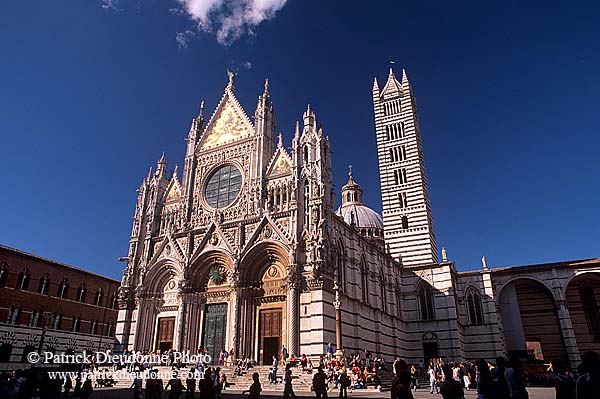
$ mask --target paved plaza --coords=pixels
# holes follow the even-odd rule
[[[101,388],[95,390],[91,398],[97,399],[128,399],[132,397],[132,391],[127,389]],[[359,391],[349,392],[348,398],[367,398],[371,399],[390,398],[390,391],[381,392],[369,390],[367,391]],[[553,388],[528,388],[529,396],[530,399],[555,399],[555,393]],[[441,395],[437,394],[430,394],[426,389],[419,389],[414,394],[415,399],[442,399]],[[241,391],[237,390],[224,392],[223,399],[242,399]],[[279,399],[283,397],[282,392],[273,392],[263,391],[261,397],[264,399]],[[314,393],[300,392],[296,395],[300,398],[315,398]],[[465,399],[476,399],[476,391],[465,391]],[[338,398],[338,390],[329,391],[329,398]],[[197,392],[194,398],[199,398],[199,393]],[[162,394],[165,399],[167,394]],[[181,398],[186,397],[183,393]]]

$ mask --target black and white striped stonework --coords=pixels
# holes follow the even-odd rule
[[[391,68],[385,88],[380,91],[376,79],[373,88],[373,96],[383,210],[384,232],[385,241],[394,257],[401,259],[403,265],[413,265],[437,262],[437,249],[426,176],[416,108],[409,83],[404,70],[401,84],[396,78]]]

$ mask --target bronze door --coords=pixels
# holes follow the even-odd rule
[[[164,317],[159,319],[158,325],[157,344],[157,348],[163,352],[167,351],[173,348],[173,341],[175,321],[175,317]]]
[[[259,321],[260,325],[259,344],[259,352],[261,356],[260,362],[264,365],[271,365],[273,356],[279,357],[279,349],[281,345],[282,325],[282,309],[268,309],[260,311],[260,317]]]
[[[221,351],[225,349],[225,345],[227,321],[227,304],[223,303],[224,304],[210,304],[206,305],[202,342],[202,346],[207,349],[208,353],[211,357],[211,363],[216,364]]]

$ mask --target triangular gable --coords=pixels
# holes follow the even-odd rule
[[[231,254],[235,252],[232,244],[227,236],[220,228],[220,227],[213,222],[209,227],[201,241],[199,245],[195,249],[190,261],[190,264],[194,263],[206,250],[219,248],[224,250]]]
[[[161,256],[176,258],[182,261],[186,259],[185,253],[176,240],[168,233],[156,250],[152,258],[149,263],[151,265],[155,263]]]
[[[278,224],[271,220],[268,215],[265,215],[259,224],[259,225],[254,231],[251,237],[247,241],[245,246],[240,256],[243,257],[252,247],[256,242],[263,240],[274,240],[279,241],[289,247],[290,241],[287,236],[284,232],[278,225]]]
[[[179,200],[181,196],[182,191],[181,186],[176,176],[173,176],[167,188],[165,198],[165,202],[171,202]]]
[[[386,98],[396,97],[402,95],[402,87],[400,83],[395,77],[394,73],[390,69],[390,73],[387,80],[386,84],[381,92],[381,97],[385,99]]]
[[[275,153],[267,169],[267,176],[272,177],[290,174],[292,169],[292,161],[286,150],[282,147],[279,147]]]
[[[250,137],[254,134],[254,126],[236,98],[231,88],[227,87],[224,94],[219,103],[208,124],[198,145],[203,150],[214,148]]]

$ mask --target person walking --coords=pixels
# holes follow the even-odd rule
[[[133,381],[131,388],[133,388],[133,399],[143,399],[142,386],[142,380],[139,374],[139,372],[137,372]]]
[[[277,383],[277,382],[278,360],[276,356],[272,356],[272,366],[271,371],[269,374],[269,383]]]
[[[204,373],[204,377],[200,380],[198,384],[198,388],[200,392],[200,399],[214,399],[214,386],[213,381],[211,377],[212,372],[211,368],[207,368]]]
[[[435,367],[431,365],[428,371],[430,383],[430,394],[437,393],[439,393],[439,388],[437,384],[437,377]]]
[[[499,398],[499,386],[494,380],[490,370],[487,362],[483,359],[478,359],[475,364],[477,371],[477,399],[495,399]]]
[[[254,372],[252,376],[253,382],[249,388],[249,390],[242,391],[242,397],[247,391],[249,394],[248,399],[260,399],[260,392],[263,390],[259,381],[259,374],[258,372]]]
[[[167,384],[166,389],[168,389],[169,391],[168,399],[179,399],[180,396],[183,390],[183,386],[179,378],[178,379],[178,374],[175,370],[174,372],[173,370],[172,377]]]
[[[408,369],[408,366],[404,360],[398,360],[394,362],[394,373],[395,375],[392,383],[391,392],[391,399],[413,399],[413,395],[410,387],[412,378],[411,373]]]
[[[455,378],[455,374],[453,368],[446,364],[445,363],[442,367],[444,377],[444,381],[440,385],[440,392],[443,398],[444,399],[464,399],[464,393],[462,385],[460,381]]]
[[[316,399],[322,399],[320,398],[328,399],[327,390],[327,385],[326,381],[327,377],[323,370],[323,368],[319,365],[317,373],[313,377],[313,387],[316,395]]]
[[[348,395],[347,393],[347,389],[350,385],[350,380],[348,376],[347,375],[346,368],[347,367],[343,366],[340,371],[339,378],[339,398],[342,399],[347,399]]]
[[[528,399],[529,395],[525,386],[522,374],[521,365],[520,361],[515,361],[507,364],[504,373],[504,380],[507,386],[507,391],[508,398],[513,399]]]
[[[292,373],[291,366],[289,363],[287,366],[286,364],[285,375],[285,384],[284,388],[283,399],[297,399],[297,397],[294,392],[293,390],[292,383]]]
[[[195,368],[191,368],[186,379],[186,399],[194,399],[194,395],[196,387],[196,380],[195,375],[196,371]]]

